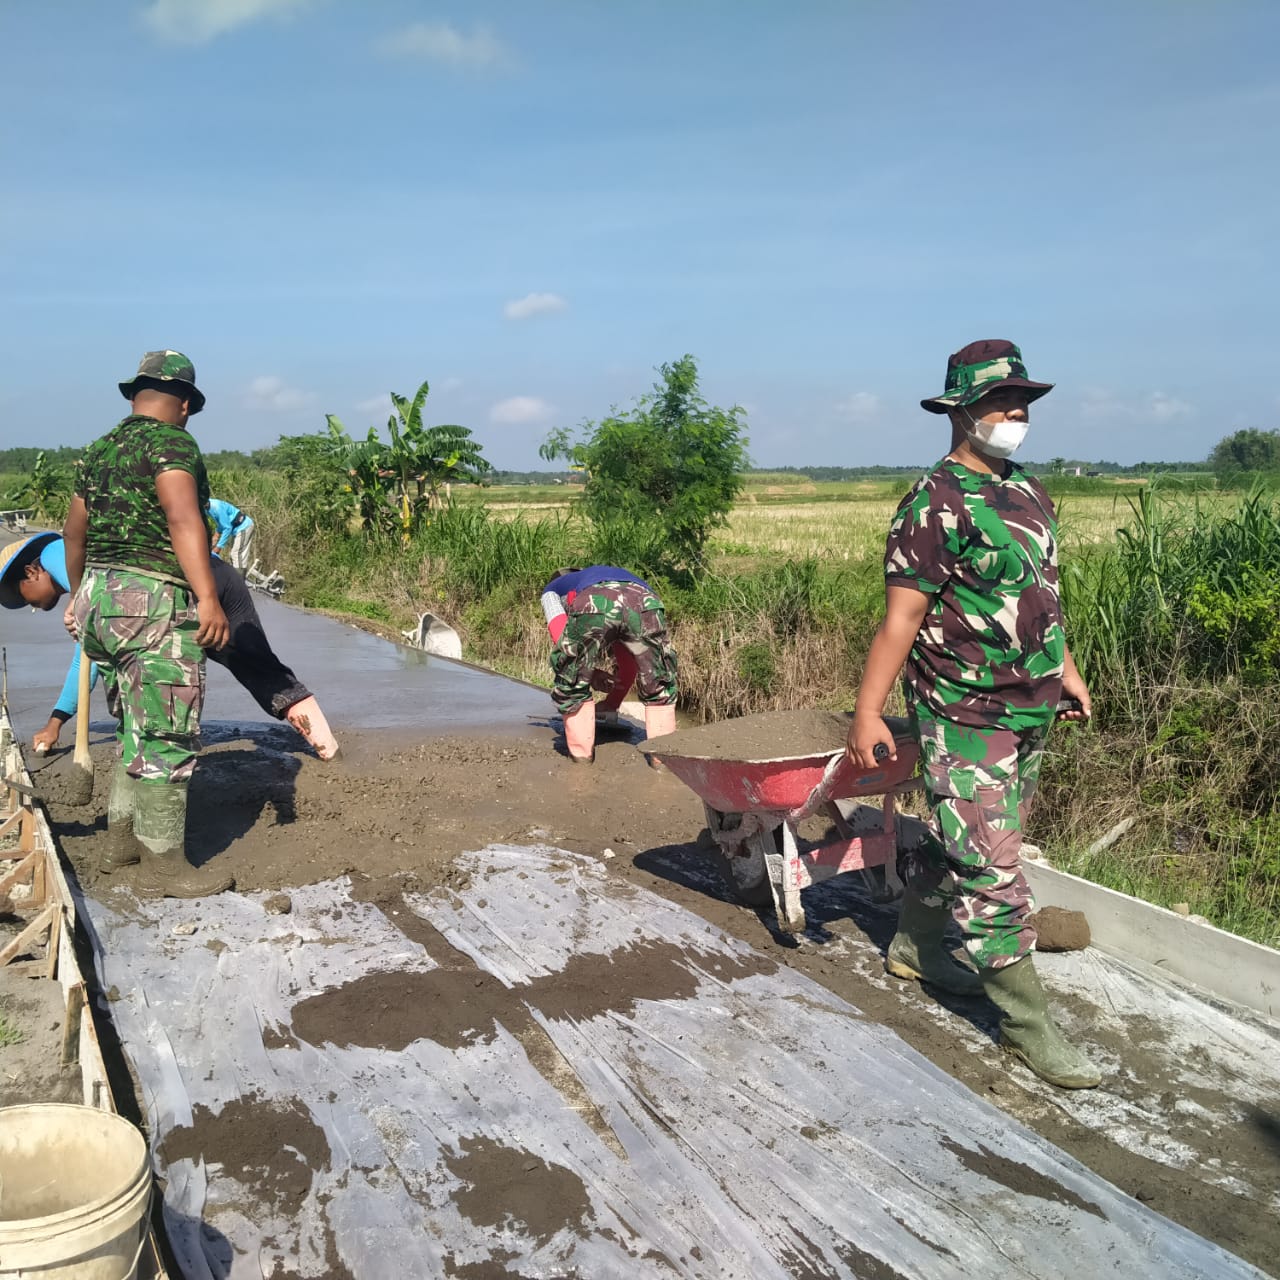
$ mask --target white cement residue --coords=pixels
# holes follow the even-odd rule
[[[166,1216],[188,1277],[262,1277],[283,1260],[290,1271],[320,1267],[326,1241],[356,1277],[442,1275],[447,1267],[502,1261],[514,1275],[786,1279],[803,1263],[814,1273],[852,1279],[879,1265],[906,1277],[960,1278],[998,1267],[1011,1278],[1106,1274],[1258,1278],[1261,1272],[1144,1208],[934,1067],[893,1034],[792,969],[750,973],[751,949],[663,898],[610,877],[600,864],[555,849],[497,846],[463,860],[472,878],[466,891],[415,897],[410,905],[479,966],[515,991],[579,956],[608,956],[633,945],[684,948],[697,988],[690,998],[640,999],[580,1020],[530,1009],[615,1139],[606,1143],[537,1068],[508,1028],[457,1048],[420,1038],[401,1051],[288,1042],[266,1049],[262,1030],[290,1031],[295,1004],[374,970],[432,968],[432,961],[372,906],[352,902],[341,880],[295,890],[292,916],[268,916],[258,902],[229,893],[203,902],[197,934],[176,940],[169,928],[192,913],[188,903],[150,903],[132,920],[86,903],[101,940],[101,981],[119,995],[112,1012],[142,1083],[157,1137],[189,1121],[196,1104],[215,1112],[241,1096],[303,1106],[329,1142],[331,1163],[315,1175],[306,1207],[291,1221],[248,1203],[234,1170],[182,1159],[167,1169]],[[463,1216],[452,1162],[478,1138],[558,1166],[582,1181],[588,1204],[585,1220],[539,1236],[514,1218],[480,1230]],[[733,961],[744,976],[726,980],[709,972],[705,956]],[[1052,982],[1088,978],[1050,968]],[[1121,1002],[1138,997],[1122,985],[1111,994]]]

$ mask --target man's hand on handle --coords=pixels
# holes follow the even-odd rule
[[[45,754],[56,746],[59,738],[62,721],[55,717],[51,717],[45,727],[33,736],[33,746],[36,754]]]
[[[855,713],[849,732],[846,748],[846,757],[854,764],[864,770],[873,770],[886,760],[897,760],[896,739],[881,715],[869,713]]]

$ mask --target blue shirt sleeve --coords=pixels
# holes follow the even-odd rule
[[[77,713],[80,647],[77,643],[66,678],[53,711],[65,719],[69,719]],[[65,591],[69,591],[69,581],[66,566],[64,542],[60,537],[47,545],[41,550],[40,562],[57,584]],[[96,685],[99,672],[95,663],[90,666],[90,689]]]

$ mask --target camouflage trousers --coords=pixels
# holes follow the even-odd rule
[[[189,590],[146,574],[113,569],[89,568],[73,604],[74,614],[86,654],[98,663],[106,691],[109,711],[118,719],[118,749],[130,777],[153,781],[181,781],[190,778],[199,749],[200,715],[204,693],[204,654],[194,639],[199,626],[195,604]]]
[[[950,907],[963,933],[965,949],[979,968],[1002,968],[1034,950],[1036,932],[1027,919],[1036,906],[1021,865],[1022,832],[1039,777],[1047,728],[1019,732],[998,728],[973,729],[935,718],[916,702],[911,707],[912,725],[919,742],[925,793],[931,815],[929,836],[907,856],[907,880],[926,905]]]
[[[640,700],[647,705],[669,705],[677,701],[677,659],[668,639],[663,606],[656,596],[639,583],[615,582],[594,585],[579,592],[568,607],[566,625],[550,656],[554,679],[552,697],[558,710],[567,716],[592,697],[592,674],[620,646],[632,655],[636,667],[635,685]]]

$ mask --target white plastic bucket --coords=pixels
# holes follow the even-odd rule
[[[115,1115],[91,1107],[59,1104],[37,1104],[0,1108],[0,1280],[134,1280],[143,1239],[152,1180],[146,1142],[135,1126]]]

